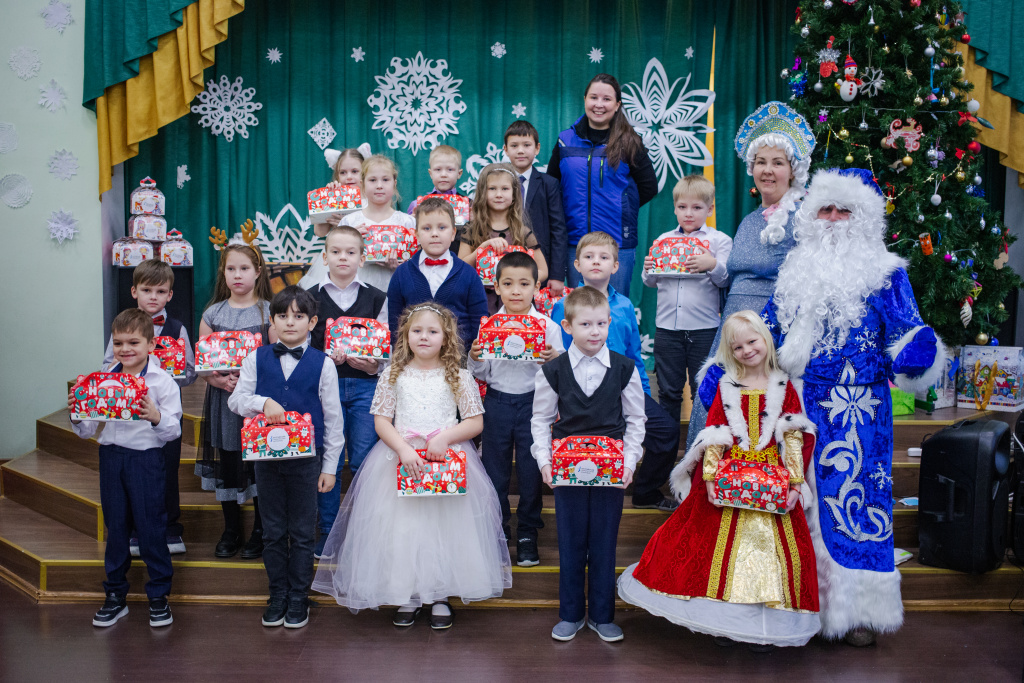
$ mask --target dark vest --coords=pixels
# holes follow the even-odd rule
[[[259,347],[256,352],[257,380],[254,394],[274,399],[287,411],[310,414],[313,422],[317,449],[323,448],[324,417],[322,405],[319,395],[319,382],[326,355],[308,346],[289,378],[285,379],[279,358],[275,356],[272,345]]]
[[[360,286],[356,300],[348,310],[342,310],[322,287],[318,285],[309,289],[318,299],[317,323],[311,334],[311,347],[324,352],[327,318],[336,319],[342,317],[350,317],[376,319],[386,302],[386,293],[372,286]],[[347,364],[336,365],[339,379],[348,378],[374,379],[378,377],[356,369]]]
[[[621,395],[628,384],[635,367],[633,361],[618,353],[609,351],[611,365],[602,382],[592,396],[587,397],[575,378],[568,353],[562,354],[552,361],[543,365],[542,370],[551,387],[558,396],[558,418],[552,428],[553,438],[557,439],[579,435],[605,436],[616,439],[622,439],[626,425],[623,413]]]
[[[181,322],[171,317],[165,316],[165,319],[160,336],[167,336],[176,339],[180,338],[181,332],[183,326]]]

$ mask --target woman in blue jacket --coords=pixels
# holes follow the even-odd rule
[[[658,192],[658,180],[646,149],[621,110],[621,89],[616,79],[609,74],[598,74],[588,84],[584,97],[585,114],[560,134],[547,168],[547,173],[560,181],[568,231],[567,286],[575,287],[581,284],[582,278],[574,266],[576,244],[588,232],[601,231],[612,235],[619,245],[619,268],[609,284],[616,290],[628,298],[638,238],[638,214],[640,206],[651,200]]]

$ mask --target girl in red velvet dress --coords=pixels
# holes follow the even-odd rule
[[[682,504],[651,538],[639,563],[626,568],[618,583],[619,595],[626,601],[694,631],[713,635],[721,646],[737,640],[759,646],[803,646],[820,629],[816,564],[810,535],[800,500],[815,501],[809,490],[801,497],[805,471],[813,452],[814,426],[803,414],[799,395],[786,375],[778,369],[772,337],[757,313],[742,310],[726,319],[716,359],[726,369],[709,412],[707,425],[671,476],[672,489]],[[790,475],[785,515],[715,504],[713,483],[717,465],[724,457],[784,466]],[[705,486],[691,486],[691,478],[699,463]]]

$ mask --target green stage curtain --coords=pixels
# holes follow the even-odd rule
[[[992,89],[1016,100],[1015,104],[1020,112],[1024,113],[1024,6],[1016,0],[962,0],[963,9],[966,13],[965,24],[971,37],[970,44],[976,50],[976,63],[992,72]]]

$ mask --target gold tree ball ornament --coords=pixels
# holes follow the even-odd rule
[[[955,175],[956,180],[960,182],[965,182],[966,178],[966,174],[962,171],[958,171]]]
[[[1005,304],[1001,302],[997,304],[997,306],[1000,311],[1005,311]]]
[[[846,164],[851,164],[854,162],[854,158],[852,154],[847,154],[844,160]]]
[[[844,140],[848,138],[849,136],[849,132],[845,127],[841,129],[840,129],[837,135],[840,139]]]
[[[909,155],[907,155],[903,157],[901,161],[904,166],[909,167],[913,164],[913,158]]]
[[[886,44],[884,44],[882,50],[883,52],[888,55],[890,52],[890,47]]]
[[[924,101],[920,96],[916,96],[913,101],[914,105],[919,107],[923,105]]]
[[[944,95],[940,97],[939,102],[941,106],[947,106],[950,102],[949,98]]]
[[[874,25],[873,30],[876,34],[877,33],[880,31],[880,26],[876,24],[877,25]]]
[[[979,332],[975,337],[975,341],[977,345],[981,345],[983,346],[988,344],[990,339],[989,335],[983,332]]]

